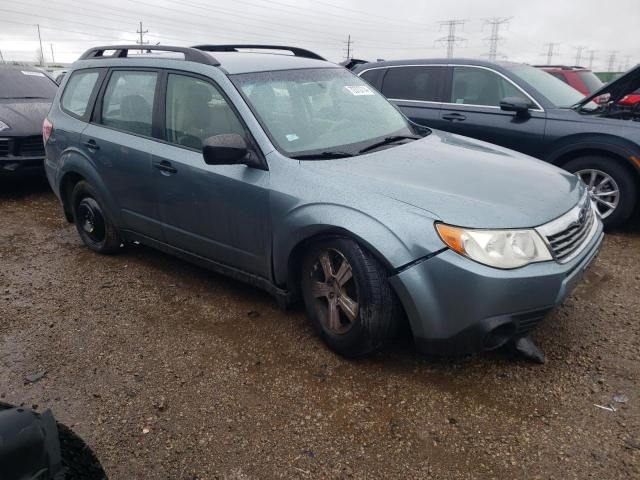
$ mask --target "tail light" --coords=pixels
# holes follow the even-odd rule
[[[43,141],[45,145],[46,145],[52,133],[53,129],[53,124],[46,118],[45,118],[43,123],[42,130]]]

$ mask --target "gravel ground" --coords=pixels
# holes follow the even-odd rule
[[[539,366],[496,353],[453,362],[426,358],[416,353],[410,341],[403,339],[383,353],[362,361],[347,361],[329,352],[314,334],[300,307],[284,314],[267,294],[144,247],[132,247],[115,256],[98,256],[82,246],[74,227],[65,222],[59,204],[43,182],[0,182],[0,401],[52,409],[60,421],[70,426],[92,446],[111,479],[418,478],[574,478],[621,479],[640,478],[640,228],[607,236],[603,251],[573,295],[534,332],[534,338],[547,355],[547,364]],[[43,379],[25,385],[24,376],[47,371]],[[614,406],[614,413],[593,405]]]

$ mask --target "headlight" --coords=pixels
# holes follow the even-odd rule
[[[8,130],[10,128],[7,124],[0,120],[0,131]]]
[[[443,242],[450,248],[456,252],[480,263],[493,267],[504,269],[521,267],[532,263],[552,260],[552,257],[546,245],[538,233],[533,229],[517,230],[488,230],[466,229],[438,223],[436,229]]]

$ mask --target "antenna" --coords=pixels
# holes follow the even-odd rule
[[[439,22],[440,26],[446,26],[448,29],[448,35],[440,38],[435,41],[438,43],[443,43],[447,45],[447,58],[452,58],[453,56],[455,46],[465,43],[467,39],[460,37],[456,36],[456,27],[460,26],[464,26],[466,20],[452,19],[445,21]]]

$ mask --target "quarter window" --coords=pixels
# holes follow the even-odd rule
[[[201,149],[205,139],[211,136],[234,133],[244,135],[244,128],[231,107],[218,89],[212,83],[193,77],[175,74],[170,74],[168,78],[166,100],[166,137],[169,142],[191,148]]]
[[[95,70],[94,71],[77,71],[72,74],[68,81],[63,95],[61,101],[61,105],[64,110],[76,116],[83,117],[87,111],[90,98],[100,73]]]
[[[104,94],[101,119],[100,121],[103,125],[139,135],[151,136],[154,98],[157,79],[157,73],[153,72],[131,71],[115,71],[111,76]]]
[[[450,102],[458,104],[499,107],[501,99],[508,97],[526,97],[523,93],[511,83],[496,73],[492,71],[480,68],[470,67],[454,67]]]
[[[431,66],[413,66],[409,67],[399,67],[389,68],[386,73],[383,81],[382,92],[387,98],[394,99],[426,101],[436,102],[440,100],[440,91],[442,83],[442,77],[443,67]]]

